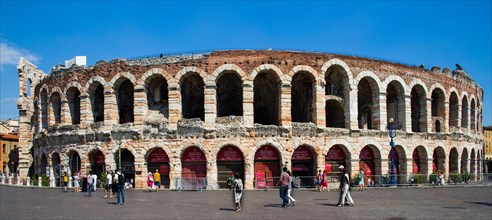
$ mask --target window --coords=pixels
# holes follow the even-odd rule
[[[7,151],[6,144],[3,144],[3,153],[5,153],[6,155]]]

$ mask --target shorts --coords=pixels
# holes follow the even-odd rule
[[[106,191],[107,190],[111,189],[111,184],[106,184],[105,187]]]
[[[160,188],[160,182],[154,182],[154,186],[157,188]]]
[[[67,187],[68,183],[69,182],[63,182],[63,186],[66,187]]]

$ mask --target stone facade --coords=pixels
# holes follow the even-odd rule
[[[218,153],[224,146],[234,146],[243,155],[245,188],[253,188],[255,175],[255,154],[262,146],[270,146],[279,153],[278,167],[285,166],[292,168],[294,151],[303,145],[311,151],[312,161],[309,175],[315,175],[316,170],[325,169],[326,157],[333,145],[343,149],[346,165],[356,174],[362,159],[361,150],[367,146],[372,153],[373,166],[372,175],[388,174],[389,139],[385,128],[391,117],[399,129],[395,142],[400,174],[409,175],[413,168],[414,151],[418,152],[420,174],[429,174],[436,167],[447,175],[451,172],[470,172],[480,179],[480,158],[483,143],[482,122],[482,109],[483,91],[463,70],[441,71],[438,67],[431,70],[366,58],[328,54],[279,51],[218,51],[189,57],[168,57],[133,60],[117,59],[109,62],[101,61],[92,67],[82,66],[56,70],[47,75],[22,58],[18,65],[20,89],[18,104],[20,115],[20,174],[27,176],[29,167],[34,162],[34,172],[44,172],[47,166],[53,174],[53,167],[59,163],[66,167],[72,166],[77,154],[81,172],[87,172],[95,162],[95,154],[100,151],[104,157],[105,170],[117,169],[120,146],[134,157],[135,187],[145,187],[150,155],[157,148],[163,149],[168,158],[169,188],[176,188],[176,179],[184,175],[184,166],[183,155],[189,147],[197,147],[205,156],[207,186],[214,189],[219,180]]]

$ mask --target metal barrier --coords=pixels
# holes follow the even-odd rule
[[[199,191],[206,190],[207,188],[207,178],[197,177],[179,177],[175,179],[175,182],[176,190],[180,191],[183,190],[194,190]]]

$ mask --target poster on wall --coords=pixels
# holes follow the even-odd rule
[[[265,176],[264,172],[255,172],[255,178],[256,184],[256,188],[260,189],[262,188],[266,188],[266,185]]]

